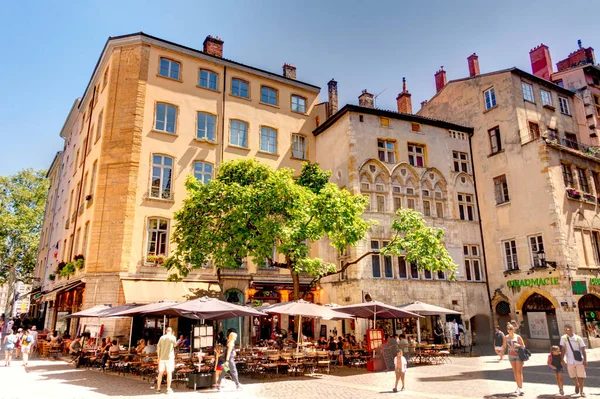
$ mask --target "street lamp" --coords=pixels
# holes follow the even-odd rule
[[[546,260],[546,255],[544,250],[542,249],[541,249],[536,252],[537,258],[539,260],[539,264],[537,265],[536,266],[535,261],[531,268],[528,274],[532,274],[536,269],[545,269],[552,266],[553,270],[557,268],[557,262],[553,261],[550,261]],[[550,274],[553,271],[549,271]]]

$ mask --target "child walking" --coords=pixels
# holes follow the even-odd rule
[[[397,353],[397,355],[394,359],[395,373],[396,380],[395,381],[395,385],[392,392],[398,392],[397,387],[400,379],[402,383],[401,391],[404,391],[405,387],[405,375],[407,368],[407,359],[403,356],[403,352],[400,348]]]
[[[558,346],[551,346],[551,352],[548,357],[547,365],[550,367],[555,374],[556,381],[559,388],[559,394],[564,396],[563,383],[563,370],[561,350]]]

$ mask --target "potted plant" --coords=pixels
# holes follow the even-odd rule
[[[81,254],[74,256],[74,263],[77,270],[79,270],[83,268],[84,266],[84,256]]]
[[[57,266],[55,273],[60,276],[62,275],[61,273],[63,268],[65,267],[66,263],[67,262],[62,261],[58,263]]]
[[[583,197],[585,201],[595,203],[596,201],[596,197],[594,195],[588,194],[583,194]]]
[[[54,281],[56,277],[57,276],[53,273],[50,273],[49,276],[49,280]]]
[[[69,276],[75,273],[75,264],[72,262],[67,262],[61,270],[59,275],[63,277]]]
[[[572,198],[573,199],[581,199],[581,193],[577,190],[570,188],[566,189],[566,190],[568,197]]]
[[[163,264],[166,260],[166,256],[160,254],[158,255],[151,254],[147,256],[146,261],[149,263],[153,263],[156,265]]]

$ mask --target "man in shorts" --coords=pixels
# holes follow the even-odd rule
[[[579,393],[581,397],[585,397],[586,395],[583,390],[584,388],[584,380],[586,377],[587,356],[585,350],[586,345],[581,337],[573,333],[572,325],[565,324],[565,330],[566,334],[561,337],[560,345],[561,347],[561,353],[563,362],[566,354],[566,361],[569,377],[572,378],[575,384],[575,394]]]
[[[167,378],[167,393],[172,393],[171,385],[172,377],[172,373],[174,370],[175,359],[174,348],[177,341],[170,326],[166,330],[166,334],[161,337],[157,345],[157,351],[159,362],[156,393],[161,394],[161,386],[163,374],[166,372]]]

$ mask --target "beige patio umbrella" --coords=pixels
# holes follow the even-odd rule
[[[422,315],[431,315],[454,314],[458,315],[462,313],[456,311],[438,306],[425,303],[417,301],[406,304],[398,306],[401,309]],[[417,318],[417,339],[420,344],[421,341],[421,335],[420,322]]]

